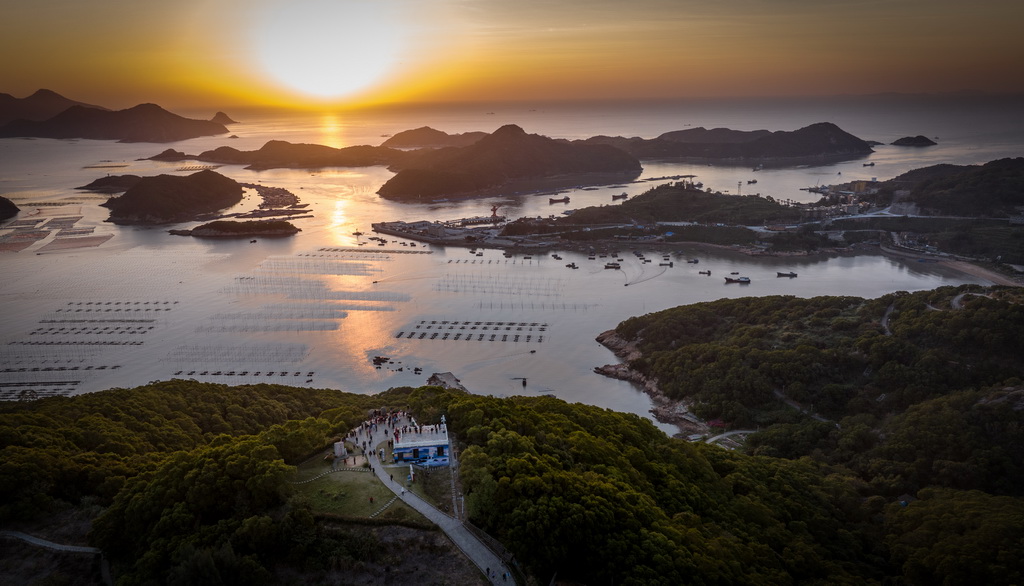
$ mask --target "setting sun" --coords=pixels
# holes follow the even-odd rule
[[[264,71],[281,84],[300,93],[324,99],[346,97],[369,89],[382,82],[397,69],[408,47],[408,35],[404,17],[395,2],[381,1],[370,3],[349,1],[313,0],[301,0],[268,7],[255,28],[252,40],[257,58]]]

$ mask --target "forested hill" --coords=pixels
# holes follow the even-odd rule
[[[1018,157],[991,161],[982,165],[958,165],[942,164],[910,171],[885,182],[882,187],[887,191],[909,190],[908,201],[918,204],[921,209],[934,214],[976,217],[998,217],[1019,216],[1024,208],[1024,158]]]
[[[578,210],[568,217],[556,220],[559,225],[630,223],[651,223],[659,221],[738,224],[743,225],[760,225],[766,223],[782,223],[799,221],[799,211],[778,203],[772,199],[750,196],[725,195],[718,193],[709,193],[676,183],[659,186],[625,201],[620,205],[586,207]]]
[[[655,380],[667,396],[687,402],[698,416],[737,428],[763,430],[749,442],[754,453],[793,457],[811,455],[855,469],[884,494],[912,493],[931,484],[1024,496],[1024,413],[1020,378],[1024,368],[1024,297],[1018,288],[984,289],[971,285],[914,293],[895,293],[871,300],[849,297],[754,297],[694,304],[626,320],[615,331],[640,352],[628,365]],[[816,421],[786,401],[819,415]]]
[[[886,496],[845,469],[808,458],[793,460],[739,454],[706,444],[693,444],[669,438],[638,417],[545,397],[517,397],[506,399],[419,390],[412,396],[411,405],[446,403],[442,409],[464,446],[460,460],[460,473],[470,519],[498,537],[542,584],[554,577],[569,582],[606,585],[753,584],[1012,584],[1024,579],[1024,498],[945,488],[942,481],[916,492],[918,499]],[[892,454],[918,454],[936,434],[934,430],[922,441],[917,428],[900,435]],[[1000,446],[1007,451],[1021,450],[1019,418],[1014,440]],[[916,464],[890,461],[887,473],[895,474]],[[991,472],[999,475],[1003,462],[993,462]],[[931,424],[941,422],[924,414]]]
[[[946,583],[1013,584],[1023,580],[1024,505],[1021,498],[950,488],[945,476],[915,492],[918,500],[886,496],[845,469],[808,458],[794,460],[742,454],[670,438],[641,417],[544,397],[493,398],[431,387],[393,390],[372,396],[267,385],[237,387],[178,380],[66,398],[0,405],[0,522],[80,508],[97,514],[89,540],[112,562],[118,584],[273,583],[328,583],[375,565],[390,567],[411,550],[396,551],[350,532],[343,520],[318,517],[292,484],[294,464],[318,453],[375,409],[408,409],[424,424],[437,423],[444,414],[457,440],[461,484],[470,519],[501,540],[535,584],[557,579],[592,584],[819,584]],[[1024,393],[990,389],[953,396],[948,408],[906,412],[906,417],[947,426],[959,417],[972,429],[1012,428],[999,421],[970,421],[974,404],[986,414],[1010,412]],[[889,431],[897,442],[885,463],[891,473],[920,466],[899,461],[939,435],[897,428]],[[987,460],[1011,481],[1022,485],[1006,466],[1007,454],[1021,454],[1018,424],[1015,436],[1002,443],[1004,458]],[[978,446],[960,430],[945,448]],[[379,525],[376,520],[355,518],[349,524]],[[956,468],[952,460],[935,467],[942,472]]]

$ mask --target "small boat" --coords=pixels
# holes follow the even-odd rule
[[[691,259],[687,260],[687,263],[692,264],[697,264],[699,263],[699,259],[694,258],[696,259]]]
[[[619,263],[613,262],[609,262],[604,265],[605,270],[606,269],[611,269],[616,270],[621,268]]]
[[[574,269],[578,269],[578,266],[573,262],[574,263],[565,264],[566,268]]]
[[[351,234],[353,235],[359,237],[357,236],[361,236],[364,234],[360,231],[356,231]]]
[[[611,197],[613,201],[616,200],[623,199],[623,200],[627,198],[628,194],[624,192],[618,195],[613,194]]]
[[[777,277],[784,277],[793,278],[797,277],[797,273],[793,272],[777,272]]]
[[[866,167],[871,167],[875,166],[875,162],[871,162],[869,163],[864,163],[863,166]]]
[[[569,196],[565,196],[561,198],[549,198],[549,202],[550,204],[561,203],[568,203],[570,200]]]
[[[755,184],[757,183],[757,179],[747,180],[747,184]]]
[[[751,282],[749,277],[742,276],[738,277],[725,277],[725,283],[733,283],[748,284]]]
[[[710,276],[711,275],[711,271],[709,270],[705,271],[699,271],[699,274]]]

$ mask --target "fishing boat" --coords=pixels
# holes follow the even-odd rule
[[[797,273],[793,272],[777,272],[777,277],[784,277],[793,278],[797,277]]]
[[[751,282],[749,277],[743,276],[738,277],[725,277],[725,283],[733,283],[748,284]]]

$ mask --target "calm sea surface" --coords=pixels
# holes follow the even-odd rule
[[[802,187],[876,177],[883,180],[913,168],[940,163],[973,164],[1024,155],[1024,111],[1019,100],[912,99],[904,98],[750,102],[702,102],[601,105],[476,106],[455,110],[392,111],[357,115],[289,115],[271,112],[229,111],[241,123],[230,128],[236,139],[214,137],[163,145],[74,140],[0,139],[0,193],[23,208],[18,220],[35,219],[50,234],[19,252],[0,252],[0,397],[11,398],[30,388],[39,395],[81,393],[177,377],[232,384],[267,382],[370,393],[401,385],[421,385],[434,372],[452,371],[473,393],[501,395],[542,393],[649,417],[650,400],[629,384],[595,375],[593,368],[616,359],[593,339],[625,318],[688,303],[751,295],[853,295],[866,297],[982,281],[929,264],[870,254],[827,258],[754,258],[725,250],[680,247],[666,268],[660,252],[646,251],[647,264],[623,247],[621,271],[603,270],[604,261],[569,252],[505,258],[500,251],[417,246],[391,238],[385,247],[367,239],[371,221],[445,219],[487,214],[496,202],[511,217],[557,214],[566,209],[611,203],[610,194],[639,194],[658,182],[571,192],[571,204],[549,204],[546,197],[524,195],[425,205],[395,204],[374,194],[391,173],[383,168],[251,171],[228,165],[217,170],[237,180],[287,188],[309,204],[315,217],[296,221],[302,232],[290,239],[219,242],[172,236],[163,228],[118,227],[105,223],[104,198],[73,190],[104,174],[186,174],[181,165],[138,160],[171,147],[192,154],[227,144],[248,151],[274,139],[332,145],[380,144],[386,135],[425,125],[449,132],[490,131],[512,122],[531,132],[559,138],[582,138],[598,134],[650,137],[688,127],[789,130],[827,120],[862,138],[886,143],[906,135],[935,136],[940,145],[921,150],[882,146],[866,159],[824,166],[765,170],[672,163],[646,163],[643,178],[694,173],[709,188],[802,201],[814,200]],[[53,250],[58,218],[76,218],[71,236],[111,236],[99,246]],[[752,278],[750,286],[723,285],[723,276],[735,272]],[[776,271],[796,271],[797,279],[776,279]],[[252,209],[258,201],[252,195],[238,209]],[[210,117],[213,112],[182,112],[195,117]]]

